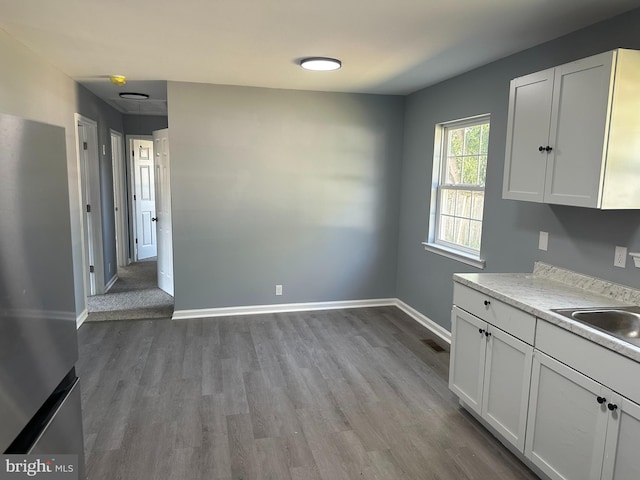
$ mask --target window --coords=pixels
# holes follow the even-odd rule
[[[488,145],[490,127],[489,114],[457,121],[436,125],[431,217],[428,249],[482,268],[485,264],[480,258],[485,181],[486,177]]]

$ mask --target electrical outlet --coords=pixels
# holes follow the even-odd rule
[[[283,286],[278,284],[275,287],[275,294],[276,296],[280,296],[283,295]]]
[[[626,247],[616,246],[615,250],[614,265],[616,267],[625,268],[626,266],[627,249]]]
[[[548,250],[548,242],[549,234],[548,232],[540,231],[539,238],[539,247],[538,245],[539,250],[546,251]]]

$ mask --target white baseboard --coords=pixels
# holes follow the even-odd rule
[[[266,305],[231,307],[185,310],[175,310],[171,319],[175,320],[227,316],[265,314],[274,313],[297,312],[319,310],[376,307],[383,306],[395,306],[407,314],[430,331],[449,344],[451,343],[451,335],[449,331],[404,302],[396,298],[328,302],[300,303]]]
[[[118,279],[118,277],[117,272],[105,286],[105,293],[107,293],[114,284],[115,284]]]
[[[76,321],[77,329],[79,329],[81,325],[85,322],[88,316],[88,311],[86,308],[77,316]]]
[[[248,315],[274,313],[295,312],[338,309],[374,307],[385,306],[392,306],[396,304],[396,299],[390,298],[385,299],[375,299],[348,301],[326,302],[300,303],[249,306],[216,308],[174,311],[172,318],[173,320],[240,315]]]
[[[432,320],[404,302],[400,299],[396,299],[395,305],[415,320],[440,338],[450,344],[451,344],[451,333],[443,327]]]

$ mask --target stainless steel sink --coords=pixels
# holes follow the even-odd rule
[[[557,313],[590,326],[628,342],[640,346],[640,306],[630,306],[628,307],[606,307],[582,309],[582,308],[561,309],[551,310]]]

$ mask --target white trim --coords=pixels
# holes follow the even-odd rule
[[[114,284],[115,284],[119,277],[118,276],[116,272],[106,285],[105,288],[105,293],[107,293]]]
[[[263,305],[229,307],[174,311],[172,319],[176,320],[211,317],[276,313],[309,311],[322,310],[375,307],[396,305],[396,299],[392,298],[385,299],[377,299],[346,301],[301,303]]]
[[[77,317],[76,320],[77,329],[79,329],[81,325],[85,322],[88,317],[88,309],[85,308]]]
[[[114,210],[116,233],[116,241],[117,267],[126,266],[129,259],[127,227],[126,223],[127,215],[127,203],[125,172],[125,155],[124,134],[110,128],[111,154],[113,177],[114,205],[115,211]],[[116,155],[118,152],[114,152],[114,142],[116,143],[119,150],[119,156]]]
[[[401,300],[396,298],[395,306],[410,316],[416,321],[449,344],[451,344],[451,332],[447,330],[443,327],[421,313]]]
[[[398,298],[385,298],[379,299],[327,302],[300,303],[265,305],[230,307],[186,310],[178,310],[173,313],[172,320],[180,320],[212,317],[246,315],[322,310],[394,306],[401,310],[441,339],[451,345],[451,332],[424,315]]]
[[[464,252],[445,247],[438,244],[427,242],[421,242],[425,250],[460,262],[480,269],[484,269],[486,265],[485,259],[473,256]]]

